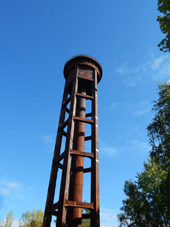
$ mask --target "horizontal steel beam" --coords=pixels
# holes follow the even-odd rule
[[[93,96],[91,96],[79,93],[76,93],[76,97],[77,96],[87,99],[93,100],[94,99]]]
[[[85,123],[93,124],[95,122],[92,120],[88,119],[74,116],[73,118],[75,121],[79,121]]]
[[[89,168],[85,168],[83,169],[83,173],[87,173],[92,171],[92,168],[90,166]]]
[[[93,203],[79,202],[66,200],[65,203],[65,207],[69,207],[80,208],[90,209],[94,209],[94,204]]]
[[[92,115],[92,113],[88,113],[87,112],[86,117],[91,117]]]
[[[92,136],[86,136],[85,139],[85,141],[91,140],[92,138]]]
[[[84,77],[80,75],[76,76],[79,78],[83,78],[83,79],[88,80],[93,82],[95,80],[88,77],[84,78]]]
[[[85,157],[93,158],[95,156],[91,153],[87,152],[83,152],[75,150],[73,150],[69,153],[72,155],[77,155]]]

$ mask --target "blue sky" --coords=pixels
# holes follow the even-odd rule
[[[142,171],[144,162],[148,157],[149,146],[146,128],[153,117],[152,108],[152,101],[158,98],[157,94],[158,82],[169,81],[170,77],[170,55],[159,51],[157,45],[163,37],[156,20],[158,13],[156,0],[130,1],[125,0],[117,1],[112,0],[102,1],[89,0],[85,1],[23,0],[1,0],[0,5],[0,103],[1,108],[0,115],[0,220],[11,210],[13,210],[16,224],[24,211],[35,209],[44,209],[55,141],[64,86],[63,67],[67,60],[74,55],[85,54],[95,57],[101,64],[103,69],[103,77],[98,86],[99,138],[100,194],[101,216],[101,227],[118,227],[117,215],[124,199],[123,187],[125,180],[135,180],[136,172]],[[85,191],[82,198],[88,201],[89,194]]]

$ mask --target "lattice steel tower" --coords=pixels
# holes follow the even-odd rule
[[[51,171],[43,223],[43,227],[50,227],[52,215],[56,216],[56,227],[81,227],[81,223],[82,219],[89,219],[92,227],[100,227],[99,196],[99,177],[98,132],[97,92],[97,85],[101,79],[102,75],[102,68],[98,61],[91,57],[84,55],[79,55],[66,62],[64,69],[65,85],[62,103],[57,134]],[[88,203],[82,201],[83,187],[83,175],[89,172],[91,177],[90,196],[90,202]],[[54,201],[56,186],[57,174],[60,167],[62,172],[59,197],[57,201]],[[90,167],[84,169],[84,158],[89,158],[91,161]],[[90,112],[86,114],[86,100],[91,100]],[[90,140],[91,144],[88,152],[84,150],[85,141],[87,141]],[[90,135],[85,135],[86,124],[90,124]],[[62,141],[65,137],[65,149],[62,151],[61,147]],[[82,208],[88,209],[90,213],[82,214]]]

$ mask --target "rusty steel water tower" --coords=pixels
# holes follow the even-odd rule
[[[102,68],[99,62],[89,56],[83,55],[79,55],[66,62],[64,69],[65,84],[57,134],[52,164],[49,184],[43,222],[43,227],[50,227],[52,215],[56,216],[56,227],[81,227],[81,223],[82,219],[90,219],[90,226],[95,227],[100,227],[99,182],[99,161],[98,138],[98,116],[97,93],[97,85],[101,79],[102,75]],[[90,188],[90,202],[86,202],[82,201],[83,189],[83,175],[90,172],[91,183]],[[59,168],[62,173],[60,181],[60,188],[58,200],[54,201],[56,189],[57,175]],[[84,159],[87,158],[91,160],[89,168],[84,168]],[[86,110],[86,100],[90,100],[91,104],[89,113]],[[85,134],[86,124],[89,124],[91,133],[86,136]],[[88,152],[84,149],[86,141],[90,141],[90,147]],[[84,214],[82,214],[82,208],[88,209],[90,211]],[[65,143],[65,147],[63,150],[61,145],[64,138]]]

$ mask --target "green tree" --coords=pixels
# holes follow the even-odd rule
[[[12,227],[13,225],[13,218],[14,220],[13,216],[13,212],[11,210],[6,216],[6,218],[1,222],[0,223],[0,227]]]
[[[163,163],[166,169],[169,165],[170,151],[170,99],[170,85],[166,83],[159,83],[158,88],[159,86],[159,91],[158,96],[159,94],[159,99],[156,101],[154,101],[154,104],[152,109],[154,113],[155,111],[155,116],[153,119],[151,123],[147,128],[150,142],[152,149],[150,154],[152,158],[153,156],[157,162],[161,162]]]
[[[161,188],[160,188],[162,196],[164,200],[163,203],[166,204],[168,215],[170,215],[170,205],[168,201],[170,200],[170,85],[166,83],[160,83],[159,86],[159,98],[158,100],[154,102],[153,111],[155,112],[155,116],[150,124],[147,129],[148,129],[148,134],[152,148],[150,155],[155,161],[156,163],[161,164],[162,168],[167,172],[167,176],[166,178],[162,180]]]
[[[124,212],[117,215],[120,222],[120,226],[170,226],[170,203],[169,205],[170,197],[170,131],[170,86],[166,83],[159,83],[159,99],[155,101],[152,109],[155,113],[155,116],[152,121],[147,128],[150,144],[152,148],[150,154],[150,158],[148,163],[144,163],[144,171],[137,175],[137,181],[133,182],[131,181],[126,181],[124,187],[124,191],[127,197],[123,202],[123,207],[120,209]]]
[[[26,211],[26,212],[22,214],[22,217],[20,221],[19,227],[42,227],[43,217],[43,211],[40,209],[36,211],[34,210],[31,211],[33,212]]]
[[[158,0],[158,10],[164,15],[156,17],[158,22],[159,22],[160,28],[163,33],[164,35],[165,33],[165,37],[158,45],[159,48],[160,46],[160,50],[165,52],[169,51],[170,53],[170,0]]]
[[[144,171],[137,175],[137,181],[134,182],[130,181],[126,181],[124,187],[124,192],[127,197],[123,202],[123,207],[120,209],[124,212],[117,215],[120,222],[120,226],[138,226],[142,227],[146,226],[150,227],[151,226],[164,226],[164,224],[170,224],[170,216],[167,212],[167,207],[164,199],[164,195],[161,194],[162,181],[167,178],[167,171],[163,170],[161,164],[157,164],[153,159],[149,159],[148,163],[144,163]]]
[[[82,219],[81,226],[84,227],[90,227],[90,219]],[[88,214],[91,212],[87,209],[83,209],[83,214]]]

